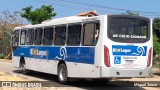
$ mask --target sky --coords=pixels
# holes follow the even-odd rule
[[[82,12],[91,11],[95,11],[99,14],[101,15],[108,14],[117,14],[126,13],[127,10],[138,11],[141,16],[144,16],[152,18],[159,17],[160,17],[160,0],[0,0],[0,12],[2,12],[5,10],[7,10],[11,12],[11,13],[15,11],[21,11],[21,9],[27,6],[31,5],[33,6],[33,10],[42,6],[40,5],[52,5],[52,6],[57,14],[54,18],[59,18],[63,17],[72,16],[76,15]]]

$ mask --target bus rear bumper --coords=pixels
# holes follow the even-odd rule
[[[102,67],[101,70],[101,75],[102,79],[104,77],[145,77],[149,76],[149,75],[151,72],[151,67],[149,68],[130,68],[132,69],[128,68],[116,68],[112,67],[108,68],[106,67]]]

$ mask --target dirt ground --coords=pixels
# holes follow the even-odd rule
[[[19,88],[13,87],[15,88],[11,87],[1,87],[0,90],[80,90],[80,88],[72,87],[47,87],[33,88]],[[34,81],[32,80],[31,80],[23,78],[18,77],[18,76],[7,73],[0,71],[0,82],[5,81],[5,82],[8,81]],[[160,70],[156,68],[154,68],[152,69],[153,75],[151,77],[145,78],[138,78],[126,79],[126,81],[160,81]],[[142,89],[149,90],[160,90],[159,86],[158,88],[156,87],[145,87]],[[6,60],[0,59],[0,62],[4,62],[11,63],[13,62],[10,60]],[[154,73],[158,74],[159,75],[154,75]],[[124,78],[123,80],[125,80]]]
[[[15,75],[7,74],[5,73],[0,71],[0,81],[29,81],[31,80],[24,79],[19,77]]]
[[[26,88],[16,87],[0,87],[0,90],[80,90],[78,88],[74,87],[36,87],[30,88],[24,87]],[[14,81],[23,81],[21,82],[26,81],[33,81],[31,80],[26,79],[22,78],[21,78],[15,75],[13,75],[6,73],[0,71],[0,82],[5,82],[10,81],[8,82],[12,81],[16,82]]]
[[[0,59],[0,62],[3,62],[12,63],[12,60],[2,59]]]

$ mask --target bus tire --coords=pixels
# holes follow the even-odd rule
[[[27,73],[28,75],[28,69],[27,71],[25,62],[21,62],[21,66],[22,74],[26,75]]]
[[[58,81],[62,84],[67,84],[68,80],[68,73],[66,65],[63,63],[59,65],[58,68]]]

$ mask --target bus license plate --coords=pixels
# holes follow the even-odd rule
[[[129,68],[134,67],[134,65],[133,60],[125,60],[125,62],[124,66],[127,67],[131,67]]]

